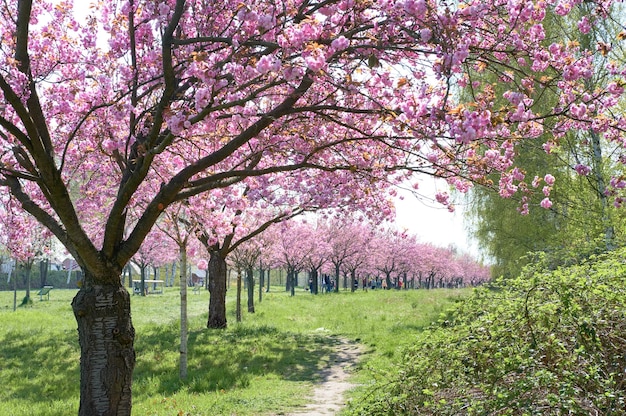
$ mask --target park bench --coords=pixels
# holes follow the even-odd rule
[[[159,280],[145,279],[144,282],[145,295],[154,294],[163,294],[163,286],[164,280]],[[133,295],[141,295],[141,280],[133,280]]]
[[[40,296],[40,301],[42,301],[44,296],[47,296],[47,300],[49,300],[50,294],[50,292],[53,288],[53,286],[44,286],[39,290],[40,291],[36,294]]]

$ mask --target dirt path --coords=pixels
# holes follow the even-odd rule
[[[332,357],[327,367],[322,370],[322,382],[316,385],[311,398],[311,402],[303,408],[287,414],[287,416],[311,416],[334,415],[345,405],[344,393],[355,385],[348,382],[349,373],[351,368],[359,361],[359,357],[362,351],[360,346],[352,343],[345,339],[338,339],[338,344],[336,348],[336,352]]]

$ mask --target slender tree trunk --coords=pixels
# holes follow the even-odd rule
[[[337,263],[335,265],[335,286],[334,291],[338,293],[339,291],[340,273],[340,265],[341,264]]]
[[[131,320],[130,297],[128,291],[122,286],[119,274],[108,281],[115,283],[101,284],[94,284],[89,272],[85,271],[84,283],[72,301],[72,306],[78,326],[79,342],[81,349],[80,376],[81,374],[79,416],[129,416],[131,412],[131,393],[132,375],[135,364],[134,338],[135,332]]]
[[[141,292],[141,296],[146,296],[146,291],[147,293],[145,280],[146,276],[146,266],[143,264],[141,264],[140,266],[141,274],[140,280],[141,278],[140,286]]]
[[[177,265],[176,261],[175,263],[174,261],[172,264],[170,276],[170,286],[174,286],[176,273]]]
[[[237,323],[242,321],[241,305],[242,280],[241,272],[238,268],[237,272],[236,293],[236,319]]]
[[[180,248],[180,260],[181,264],[180,271],[180,360],[179,373],[180,379],[185,380],[187,376],[188,329],[187,308],[187,257],[186,246],[182,245]]]
[[[355,270],[351,270],[350,272],[351,278],[351,291],[354,292],[357,290],[358,283],[357,285],[357,283]]]
[[[271,268],[268,268],[267,271],[267,276],[266,289],[266,293],[269,293],[270,289],[270,284]]]
[[[209,313],[207,325],[208,328],[224,328],[227,326],[226,313],[226,290],[227,272],[226,261],[219,251],[215,250],[210,252],[210,257],[208,267],[208,276],[210,297],[209,306]]]
[[[258,299],[259,303],[262,302],[262,295],[264,287],[265,276],[265,272],[261,265],[259,272],[259,297]]]
[[[288,279],[290,282],[290,294],[291,296],[295,296],[295,287],[297,284],[297,278],[298,272],[294,271],[292,271],[287,275],[292,277],[289,278],[289,276]]]
[[[133,288],[133,284],[132,267],[130,263],[128,265],[127,263],[126,269],[125,269],[128,275],[128,281],[129,285],[128,286],[129,288]]]
[[[615,243],[614,239],[615,230],[608,209],[609,203],[606,191],[606,186],[603,169],[603,157],[599,134],[591,130],[590,133],[592,139],[594,174],[595,174],[597,194],[601,204],[601,218],[604,228],[606,250],[611,250],[615,249]]]
[[[247,305],[249,313],[255,313],[254,302],[254,287],[255,289],[253,271],[252,267],[248,267],[246,271],[247,289]]]
[[[47,282],[47,278],[49,261],[48,259],[45,259],[40,261],[39,265],[40,273],[40,283],[41,283],[40,287],[42,287],[46,286]]]
[[[317,269],[313,269],[311,270],[312,288],[312,293],[317,295],[319,292],[319,285],[318,280],[319,282],[319,276],[318,271]]]
[[[30,303],[31,303],[31,277],[33,261],[29,260],[26,264],[26,292],[25,297],[22,303],[22,305],[26,305]]]
[[[18,268],[16,264],[15,270],[14,268],[15,273],[13,281],[13,307],[13,311],[15,312],[17,308],[17,280],[18,280],[17,276],[17,272]]]

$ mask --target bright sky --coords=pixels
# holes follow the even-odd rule
[[[444,191],[448,189],[445,181],[435,181],[431,178],[420,181],[420,193],[427,196],[421,200],[406,191],[400,191],[399,194],[404,196],[403,200],[397,199],[396,204],[396,224],[401,228],[407,228],[409,232],[416,235],[423,242],[428,242],[443,247],[453,245],[462,251],[478,257],[478,250],[475,243],[471,241],[465,228],[463,217],[463,205],[457,205],[455,213],[451,213],[434,200],[434,194],[438,191]]]

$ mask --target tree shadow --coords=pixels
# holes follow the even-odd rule
[[[18,398],[27,402],[44,402],[63,400],[74,400],[78,398],[80,378],[79,366],[80,350],[77,340],[76,331],[65,331],[51,335],[43,329],[26,334],[21,331],[10,331],[0,338],[1,370],[0,381],[3,386],[0,396],[0,401],[4,401],[10,398]]]
[[[187,380],[181,382],[178,371],[178,359],[179,335],[177,327],[163,327],[142,336],[136,347],[138,354],[138,363],[135,373],[135,386],[144,384],[150,388],[152,394],[170,395],[185,387],[196,393],[219,391],[247,387],[251,379],[258,376],[272,376],[289,381],[305,381],[316,382],[321,380],[324,374],[321,370],[335,355],[335,349],[339,341],[324,335],[283,332],[271,326],[236,326],[232,329],[192,331],[189,335],[188,372]],[[172,355],[173,360],[157,360],[152,352],[143,357],[140,352],[149,347],[154,351],[167,349],[177,352]]]

